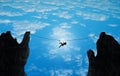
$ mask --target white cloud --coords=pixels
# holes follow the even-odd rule
[[[73,74],[73,70],[71,69],[60,69],[56,70],[50,70],[51,75],[49,76],[71,76]]]
[[[23,0],[25,1],[20,0],[12,1],[13,2],[9,4],[8,2],[11,2],[11,0],[1,0],[1,2],[4,2],[0,5],[3,6],[9,6],[13,8],[20,9],[26,12],[38,12],[42,13],[54,11],[54,12],[56,11],[58,11],[54,14],[59,17],[68,19],[72,18],[72,15],[67,12],[71,11],[74,12],[77,10],[74,8],[78,8],[81,9],[79,10],[88,8],[91,10],[86,10],[89,12],[80,11],[83,13],[78,12],[77,14],[81,16],[83,16],[84,19],[88,19],[100,21],[104,21],[105,20],[111,16],[116,18],[120,18],[119,15],[120,11],[119,2],[113,2],[106,0],[102,1],[96,0],[98,1],[93,1],[89,0],[83,1],[78,0],[76,1],[66,1],[56,0],[58,1],[54,0],[50,1],[46,0],[43,1],[39,0]],[[16,16],[21,15],[19,14],[21,13],[17,13],[17,14],[14,15]],[[63,10],[65,10],[60,12],[61,8]],[[103,14],[97,14],[99,13],[105,13]],[[8,16],[13,16],[13,13],[12,15],[8,14],[10,15]],[[66,5],[67,3],[67,7]],[[105,14],[107,15],[104,15]]]
[[[21,42],[22,38],[21,35],[23,35],[26,31],[30,31],[32,35],[33,34],[38,30],[40,30],[50,25],[51,24],[35,21],[37,22],[30,21],[32,22],[28,21],[24,20],[26,21],[13,21],[13,31],[12,29],[13,34],[17,39],[18,42]]]
[[[116,37],[115,39],[119,42],[120,45],[120,37]]]
[[[23,21],[14,21],[13,26],[13,32],[17,35],[19,36],[20,35],[24,34],[24,32],[29,31],[33,34],[38,30],[40,30],[46,27],[47,26],[51,25],[47,23],[38,22],[37,20],[37,22]]]
[[[69,62],[73,60],[72,59],[71,55],[63,55],[62,58],[63,58],[65,62]]]
[[[93,33],[91,33],[87,36],[90,37],[93,41],[95,44],[98,39],[98,36],[97,36]]]
[[[71,46],[70,47],[70,48],[76,51],[80,51],[82,49],[80,47],[74,46],[75,47]]]
[[[11,23],[13,21],[6,19],[4,20],[0,19],[0,23],[6,23],[4,24],[8,23]]]
[[[23,2],[30,3],[37,4],[41,2],[41,0],[33,0],[35,1],[31,0],[26,0],[22,1],[24,0],[19,0],[15,2]]]
[[[38,1],[18,1],[14,2],[11,4],[7,4],[7,3],[2,6],[9,6],[16,9],[20,9],[27,13],[30,12],[39,12],[43,13],[48,12],[55,10],[59,9],[58,8],[54,6],[48,6],[50,5],[46,6],[40,3],[43,3],[41,2],[37,0]],[[20,3],[21,2],[23,3]]]
[[[11,2],[13,0],[0,0],[0,2]]]
[[[108,17],[106,15],[102,14],[92,13],[79,11],[75,13],[77,14],[75,15],[79,15],[80,16],[84,18],[82,19],[86,19],[99,21],[105,21]]]
[[[110,24],[107,26],[113,27],[117,27],[119,25],[115,24]]]
[[[40,7],[42,6],[38,7],[38,8],[34,10],[37,12],[42,12],[43,13],[53,11],[59,9],[57,7],[53,7],[49,6],[49,7],[44,6]]]
[[[89,36],[90,37],[94,37],[96,35],[94,33],[90,33]]]
[[[82,68],[84,69],[80,68],[82,69],[76,70],[76,74],[79,76],[87,76],[88,69]]]
[[[83,61],[83,59],[82,55],[76,55],[75,57],[75,61],[77,64],[77,66],[81,66]]]
[[[72,15],[67,12],[69,11],[63,11],[55,13],[52,14],[61,18],[70,19],[72,18]]]
[[[55,49],[51,49],[49,50],[47,55],[44,56],[46,57],[50,57],[48,58],[52,59],[56,58],[59,51],[60,50]]]
[[[20,16],[24,15],[24,13],[18,12],[14,12],[7,10],[0,9],[0,16],[10,16],[11,17],[16,16]]]
[[[108,17],[108,15],[111,16],[112,14],[113,18],[115,14],[118,14],[114,17],[119,17],[120,10],[118,9],[120,9],[119,4],[119,2],[113,2],[106,0],[102,1],[96,0],[98,1],[85,0],[87,1],[76,0],[78,1],[57,1],[53,0],[55,1],[50,2],[52,1],[44,1],[43,3],[50,5],[59,6],[61,6],[61,9],[68,10],[66,11],[73,10],[73,11],[77,9],[74,8],[78,8],[81,9],[79,10],[88,8],[91,9],[87,11],[89,12],[92,13],[90,12],[94,12],[96,13],[91,14],[89,15],[92,15],[91,18],[92,16],[93,18],[93,14],[95,14],[99,15],[99,14],[97,14],[96,12],[100,13],[105,13]],[[102,21],[106,19],[104,15],[100,15],[101,16],[102,17],[97,16],[96,17],[99,17],[99,19],[100,20]],[[89,19],[87,16],[86,19]],[[94,21],[95,19],[92,18]],[[96,18],[97,21],[98,19],[98,18]],[[67,7],[66,5],[67,3]],[[83,13],[85,13],[84,11]],[[85,14],[84,15],[85,17]]]
[[[96,57],[97,53],[97,50],[93,49],[94,54]]]
[[[89,66],[88,63],[89,65],[88,56],[86,56],[84,60],[86,61],[84,62],[88,65],[86,66]]]
[[[61,6],[65,5],[65,1],[57,0],[48,0],[50,1],[46,0],[42,2],[45,4],[57,6]]]
[[[111,17],[111,16],[116,18],[119,17],[120,10],[118,9],[120,9],[119,4],[119,2],[112,2],[108,0],[101,1],[97,0],[99,1],[94,1],[88,0],[86,1],[85,1],[83,5],[85,6],[83,7],[88,7],[94,9],[92,10],[97,10],[97,12],[102,13],[100,12],[104,13],[110,17]],[[117,6],[117,4],[118,4],[118,5]],[[115,15],[117,16],[114,16]]]
[[[61,29],[62,28],[71,28],[71,26],[66,25],[62,25]]]
[[[66,28],[63,28],[63,26],[61,27],[57,27],[53,28],[53,32],[51,36],[52,37],[54,37],[56,39],[65,39],[63,40],[67,39],[67,38],[72,36],[72,32],[71,34],[69,31],[68,32]],[[65,27],[66,27],[66,26],[65,25]]]
[[[31,0],[23,0],[25,1],[21,0],[0,0],[0,2],[36,2],[40,0],[33,0],[35,1]]]
[[[113,14],[113,17],[119,19],[120,19],[120,16],[115,14]]]
[[[32,17],[39,19],[44,18],[46,17],[41,14],[37,15]]]
[[[1,20],[0,18],[0,23],[4,23],[5,24],[9,23],[14,24],[12,26],[13,28],[12,29],[13,37],[16,37],[18,42],[20,43],[22,39],[21,35],[23,35],[26,31],[30,31],[32,35],[33,34],[38,30],[40,30],[50,25],[49,23],[45,23],[37,21],[31,21],[31,22],[26,20],[22,21],[9,20],[7,19]]]
[[[60,24],[61,28],[65,29],[69,28],[68,29],[72,27],[70,26],[69,25],[69,24],[65,22]]]
[[[78,24],[80,22],[76,21],[72,21],[71,24]]]
[[[85,27],[86,27],[86,25],[82,23],[80,23],[80,26]]]
[[[50,34],[51,39],[56,39],[56,40],[48,42],[47,45],[48,43],[48,51],[49,49],[48,54],[49,58],[53,58],[52,59],[58,56],[61,56],[59,57],[63,58],[64,61],[71,61],[72,60],[70,52],[73,52],[70,50],[74,50],[78,51],[81,49],[75,46],[74,45],[73,43],[69,41],[69,43],[67,40],[75,38],[74,37],[74,36],[69,30],[70,27],[66,24],[68,23],[63,23],[61,24],[59,25],[61,26],[54,27],[52,30],[51,36]],[[63,46],[60,48],[59,49],[60,43],[59,45],[59,40],[62,40],[67,42],[67,45]],[[67,53],[67,56],[62,56],[65,55],[66,55]]]
[[[55,55],[57,52],[57,50],[49,50],[49,54],[51,55]]]
[[[31,64],[26,68],[26,72],[38,71],[41,72],[43,70],[39,68],[34,64],[33,63]]]

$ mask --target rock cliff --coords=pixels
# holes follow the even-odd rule
[[[100,36],[96,44],[97,46],[97,55],[95,56],[93,51],[90,49],[87,53],[89,61],[88,76],[120,76],[120,45],[112,36],[108,35],[104,32],[103,31],[100,35]]]
[[[28,44],[29,46],[29,42],[30,36],[29,38],[30,32],[26,32],[24,36],[23,40],[20,44],[15,40],[17,39],[14,39],[11,35],[10,31],[5,32],[7,33],[2,33],[0,36],[0,76],[26,76],[24,69],[24,67],[27,61],[27,59],[29,55],[29,48]]]

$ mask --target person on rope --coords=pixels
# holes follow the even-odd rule
[[[59,45],[60,43],[59,49],[62,45],[63,46],[67,44],[65,41],[60,41],[59,39]]]

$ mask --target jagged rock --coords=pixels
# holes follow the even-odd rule
[[[87,52],[89,61],[88,76],[120,76],[120,46],[118,42],[111,36],[110,35],[106,35],[105,32],[102,32],[100,35],[100,36],[97,42],[97,55],[95,56],[93,51],[91,49]]]
[[[30,36],[29,38],[30,32],[26,32],[24,36],[23,40],[20,44],[16,42],[18,41],[12,37],[10,33],[10,31],[9,31],[5,33],[3,33],[1,34],[0,39],[0,76],[26,76],[24,69],[25,64],[26,64],[29,53],[29,45],[28,47]]]

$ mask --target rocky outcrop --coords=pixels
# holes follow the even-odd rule
[[[24,69],[25,64],[26,64],[29,53],[29,45],[28,47],[30,36],[29,38],[30,32],[26,32],[24,36],[23,40],[20,44],[15,40],[17,39],[14,39],[11,35],[9,30],[8,32],[4,33],[3,32],[0,36],[0,76],[26,76]]]
[[[108,35],[104,32],[101,33],[96,45],[97,45],[97,55],[95,56],[93,51],[91,49],[87,52],[89,61],[88,76],[120,76],[120,46],[119,44],[112,36]]]

